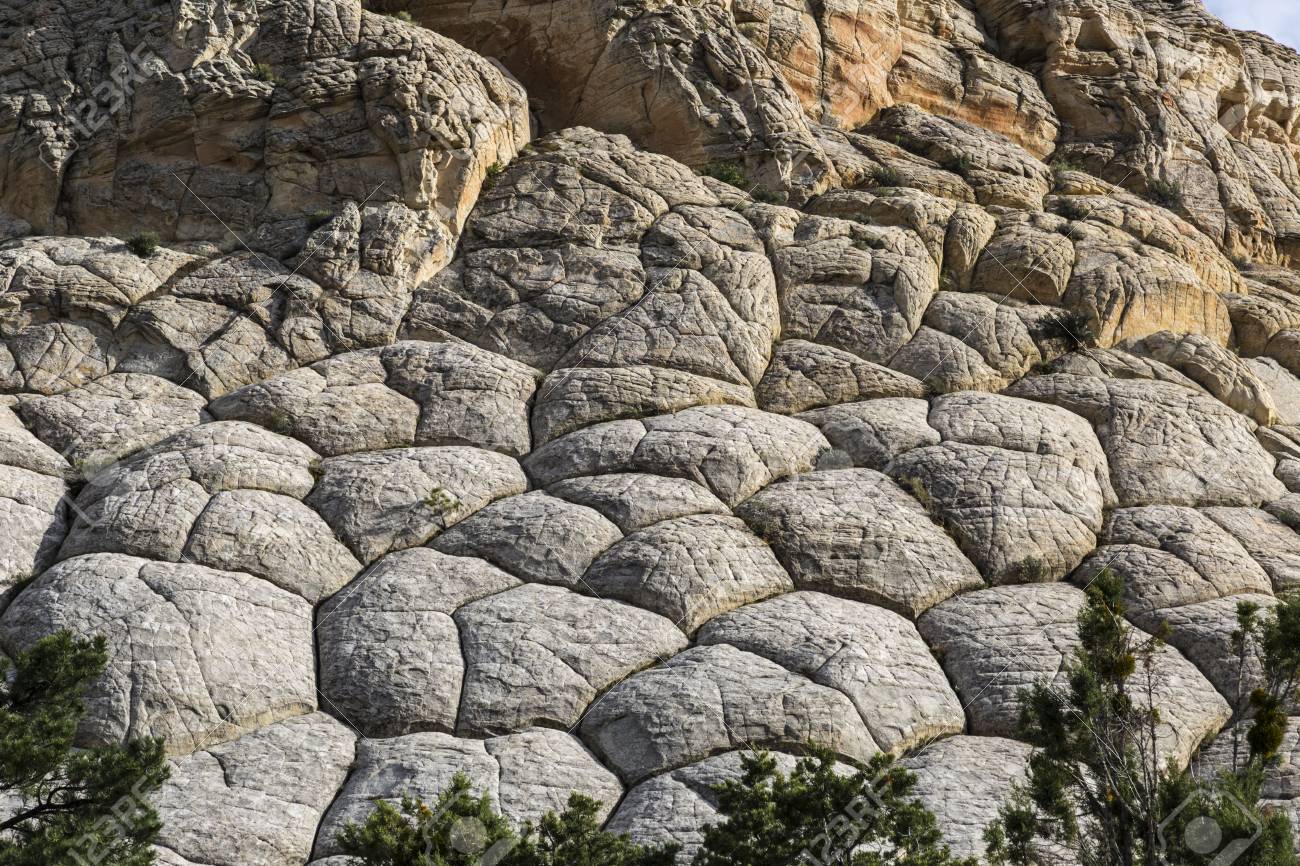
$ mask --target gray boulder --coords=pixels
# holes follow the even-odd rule
[[[659,666],[633,676],[613,687],[587,712],[580,727],[584,740],[630,785],[653,775],[688,765],[718,752],[739,748],[799,748],[808,741],[822,743],[843,757],[864,761],[879,751],[856,709],[844,694],[814,683],[756,655],[722,644],[688,649]]]
[[[954,593],[984,585],[977,571],[943,530],[932,522],[922,505],[883,474],[867,469],[844,469],[809,473],[768,487],[737,507],[737,512],[761,538],[767,539],[799,588],[817,590],[879,605],[913,618]]]

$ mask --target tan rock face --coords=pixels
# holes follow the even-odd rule
[[[827,62],[821,44],[804,44],[815,23],[785,7],[742,11],[710,0],[648,3],[614,0],[594,4],[580,0],[511,4],[491,8],[458,0],[417,0],[403,5],[420,22],[504,63],[537,96],[543,120],[554,129],[584,124],[626,136],[695,167],[727,159],[744,163],[753,184],[769,189],[796,187],[825,188],[835,173],[814,134],[795,86],[785,76],[781,59],[805,73],[803,94],[821,93],[806,79]],[[855,47],[872,45],[868,32],[856,34],[857,18],[847,19],[837,19],[838,38]],[[840,99],[851,99],[849,85],[871,60],[845,62],[850,78],[834,78]],[[776,57],[767,56],[748,34],[766,34]]]
[[[74,0],[64,3],[26,4],[8,13],[10,38],[44,50],[31,78],[6,78],[4,98],[17,120],[0,132],[8,158],[0,169],[0,208],[45,232],[122,235],[150,229],[166,240],[211,242],[237,249],[241,237],[279,257],[302,244],[307,230],[351,200],[363,205],[366,217],[387,205],[393,233],[405,242],[381,256],[381,270],[427,274],[445,263],[489,165],[510,160],[530,134],[523,89],[498,67],[443,37],[387,16],[362,11],[360,0],[284,1],[254,6],[222,0],[206,0],[174,18],[167,6],[133,19],[123,9],[105,17],[96,2]]]
[[[1004,60],[995,41],[988,35],[973,4],[952,0],[905,0],[898,4],[904,49],[889,74],[889,89],[893,102],[915,104],[930,112],[976,123],[1013,141],[1040,158],[1054,150],[1060,125],[1054,108],[1045,96],[1035,75]]]
[[[1260,35],[1233,32],[1205,12],[1200,3],[1175,6],[1146,0],[1098,4],[1073,0],[1033,3],[1028,0],[978,0],[976,8],[1012,63],[1040,68],[1039,79],[1062,124],[1059,155],[1129,189],[1165,199],[1232,254],[1276,261],[1295,260],[1300,200],[1296,169],[1300,148],[1294,122],[1300,99],[1295,83],[1300,69],[1295,53]],[[1170,198],[1167,189],[1176,184],[1177,194]]]

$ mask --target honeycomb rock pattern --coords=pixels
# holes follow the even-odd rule
[[[907,763],[955,852],[981,856],[984,822],[1026,771],[1031,749],[1014,739],[1019,688],[1062,682],[1086,588],[1106,568],[1123,576],[1133,628],[1169,635],[1153,669],[1162,754],[1175,764],[1222,765],[1233,723],[1227,700],[1260,676],[1228,662],[1235,609],[1300,587],[1300,58],[1256,34],[1232,33],[1195,6],[1124,0],[1090,12],[1071,2],[826,2],[801,17],[775,5],[662,4],[653,11],[559,1],[497,4],[491,26],[462,0],[410,0],[411,22],[346,0],[201,1],[199,18],[85,0],[52,0],[69,15],[37,22],[21,3],[0,12],[0,33],[36,32],[50,62],[0,85],[13,116],[0,183],[0,649],[10,655],[59,628],[107,637],[109,666],[90,692],[81,743],[161,736],[173,771],[156,801],[165,825],[157,860],[170,866],[336,866],[341,827],[407,792],[431,800],[460,771],[518,825],[582,792],[598,800],[607,828],[694,851],[718,809],[711,785],[738,775],[747,749],[772,749],[783,769],[813,739],[850,765],[887,751]],[[146,47],[118,119],[86,131],[71,120],[89,80],[66,71],[94,57],[92,78]],[[1266,797],[1295,813],[1298,708]],[[145,255],[125,236],[154,230],[162,245]],[[1204,112],[1222,96],[1233,127]],[[1172,52],[1149,69],[1152,39]],[[1099,73],[1100,43],[1120,72]],[[1209,51],[1220,74],[1187,59]]]

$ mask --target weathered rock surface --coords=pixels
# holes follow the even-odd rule
[[[485,740],[461,739],[442,733],[415,733],[389,739],[360,739],[350,775],[322,821],[313,852],[315,859],[340,854],[336,836],[348,822],[363,822],[378,798],[397,804],[405,793],[431,803],[459,772],[469,777],[474,794],[486,794],[497,809],[518,828],[526,821],[537,821],[546,811],[562,811],[571,791],[582,791],[600,803],[606,815],[623,794],[623,786],[576,739],[563,731],[533,729],[519,733]]]
[[[300,597],[247,574],[226,572],[191,564],[155,562],[121,554],[101,553],[67,559],[48,570],[10,605],[0,619],[0,644],[10,653],[64,628],[79,636],[105,635],[108,645],[109,665],[87,694],[88,712],[78,734],[87,743],[115,742],[127,737],[162,737],[170,753],[183,754],[280,719],[315,710],[315,673],[312,646],[311,606]]]
[[[1028,747],[1010,741],[1020,687],[1060,679],[1074,649],[1083,589],[1106,567],[1124,577],[1128,616],[1139,630],[1170,629],[1155,669],[1162,753],[1179,763],[1217,733],[1205,761],[1221,760],[1228,699],[1259,675],[1229,658],[1236,602],[1270,605],[1300,581],[1300,56],[1263,36],[1229,31],[1196,4],[956,0],[770,3],[399,0],[219,0],[157,5],[64,0],[0,8],[0,42],[15,59],[0,86],[0,646],[8,656],[58,628],[108,637],[109,668],[91,690],[81,743],[157,734],[174,758],[159,859],[170,866],[341,865],[338,828],[408,790],[430,801],[461,770],[517,824],[584,792],[636,839],[697,845],[717,809],[709,784],[736,775],[744,748],[774,748],[784,768],[811,738],[856,761],[885,750],[906,755],[951,845],[979,856],[982,826],[1024,771]],[[1269,801],[1296,812],[1289,759],[1267,781]]]
[[[685,650],[662,665],[636,675],[615,686],[586,714],[580,727],[585,740],[627,783],[636,783],[652,775],[685,766],[717,752],[743,747],[796,749],[809,740],[822,743],[842,756],[860,761],[879,751],[860,715],[845,694],[812,682],[756,655],[722,644]]]
[[[1274,459],[1255,441],[1253,422],[1210,398],[1166,382],[1104,379],[1088,376],[1053,374],[1022,379],[1008,391],[1016,396],[1051,403],[1087,418],[1097,431],[1110,468],[1111,478],[1120,505],[1254,505],[1282,495],[1284,488],[1273,475]]]
[[[523,471],[512,457],[463,445],[442,447],[397,449],[329,458],[320,463],[320,480],[305,501],[318,510],[343,542],[364,562],[371,562],[385,553],[422,544],[438,533],[499,498],[521,493],[527,488]]]
[[[961,393],[935,398],[928,422],[941,436],[941,444],[906,452],[889,466],[890,476],[914,492],[956,538],[959,545],[992,584],[1054,580],[1066,575],[1096,544],[1095,533],[1101,529],[1104,506],[1113,498],[1106,472],[1107,460],[1095,436],[1081,418],[1066,411],[1035,406],[1027,401],[996,395]]]
[[[309,858],[318,823],[345,780],[354,755],[355,735],[343,724],[321,711],[266,726],[235,741],[214,746],[171,761],[171,776],[157,796],[155,805],[164,826],[158,845],[166,851],[162,856],[175,855],[189,862],[225,866],[258,863],[270,866],[294,866]],[[260,828],[258,833],[247,832],[252,825]]]
[[[530,447],[527,404],[536,382],[528,367],[466,344],[404,341],[380,349],[344,354],[238,390],[212,402],[212,411],[218,418],[250,421],[302,440],[324,456],[405,446],[472,445],[513,455],[525,453]]]
[[[454,731],[465,672],[459,630],[452,616],[464,604],[519,585],[517,580],[482,560],[447,555],[427,548],[413,548],[386,555],[322,605],[315,624],[320,662],[320,692],[328,707],[370,736],[389,736],[422,730]]]
[[[722,615],[708,623],[697,638],[701,644],[725,643],[772,660],[819,683],[841,691],[853,701],[877,744],[884,750],[900,753],[926,740],[963,731],[965,720],[963,710],[942,672],[912,624],[890,611],[813,592],[795,592]]]
[[[113,373],[78,388],[54,396],[34,395],[17,404],[24,420],[43,441],[56,448],[85,475],[91,475],[131,454],[207,420],[202,397],[159,377],[143,374]]]
[[[547,491],[554,495],[598,511],[625,533],[631,533],[660,521],[697,514],[727,514],[727,507],[704,487],[690,480],[637,473],[613,473],[605,475],[565,479],[550,486]]]
[[[303,235],[311,210],[364,202],[366,218],[406,226],[414,245],[388,255],[416,272],[441,266],[491,163],[509,160],[529,137],[526,99],[521,87],[494,65],[441,35],[361,8],[354,0],[332,0],[321,7],[289,1],[257,10],[218,0],[198,18],[159,9],[101,11],[91,2],[77,2],[65,18],[30,7],[11,10],[9,24],[30,32],[45,60],[3,86],[8,105],[42,105],[41,116],[19,114],[5,129],[6,162],[0,204],[7,213],[42,230],[88,235],[162,229],[163,239],[229,241],[232,234]],[[120,87],[127,82],[113,109],[97,104],[105,89]],[[373,254],[392,240],[383,233],[366,244]]]
[[[580,582],[580,588],[600,597],[620,600],[657,612],[689,634],[715,615],[795,588],[790,577],[770,549],[737,518],[704,514],[668,520],[631,534],[597,558]]]
[[[1199,510],[1183,506],[1148,506],[1118,509],[1108,516],[1101,543],[1075,573],[1075,580],[1085,584],[1106,568],[1124,579],[1127,607],[1131,615],[1142,616],[1159,610],[1210,601],[1236,593],[1271,593],[1269,576],[1241,543],[1209,517],[1213,509]]]
[[[1016,731],[1018,708],[1015,694],[1040,682],[1050,688],[1066,688],[1066,666],[1079,644],[1076,622],[1085,600],[1081,590],[1061,583],[1018,587],[1004,586],[968,593],[937,606],[918,620],[920,633],[943,660],[944,667],[970,715],[972,732],[987,736],[1009,736]],[[1185,766],[1202,740],[1218,731],[1231,715],[1228,704],[1199,671],[1172,647],[1164,647],[1157,653],[1151,686],[1162,720],[1157,733],[1157,746],[1168,760]]]
[[[599,424],[561,438],[533,452],[524,463],[535,483],[545,485],[577,476],[615,472],[642,472],[692,480],[704,486],[731,507],[773,481],[811,469],[819,455],[830,447],[815,427],[805,422],[756,410],[736,407],[703,407],[641,421],[621,421]]]
[[[344,585],[361,567],[318,514],[300,501],[312,489],[317,456],[303,444],[242,422],[219,422],[196,426],[95,474],[74,503],[76,518],[60,553],[61,558],[99,552],[121,553],[177,562],[183,561],[257,575],[314,602]]]
[[[847,456],[853,465],[883,471],[901,454],[924,445],[938,445],[943,437],[928,424],[929,405],[922,399],[882,398],[875,400],[849,403],[802,413],[798,417],[818,426],[833,447]]]
[[[954,593],[983,586],[977,571],[940,527],[932,523],[923,506],[883,474],[867,469],[845,469],[810,473],[772,485],[740,505],[736,511],[757,534],[769,542],[799,588],[812,589],[879,605],[913,618]]]
[[[68,491],[65,479],[73,477],[74,471],[63,456],[28,431],[9,408],[0,405],[0,481],[3,485],[3,494],[0,498],[0,519],[9,530],[7,543],[0,557],[0,604],[8,598],[16,584],[35,577],[53,562],[67,529],[67,507],[65,501]]]
[[[583,575],[596,557],[624,537],[620,530],[596,510],[535,491],[496,501],[438,536],[433,542],[434,548],[449,554],[480,557],[523,580],[580,589]]]
[[[668,619],[618,602],[587,598],[559,587],[525,586],[466,605],[454,617],[460,629],[466,669],[457,731],[466,736],[519,731],[532,726],[573,728],[599,693],[638,669],[647,667],[687,647],[686,637]]]

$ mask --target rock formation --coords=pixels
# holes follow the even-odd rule
[[[0,144],[0,652],[11,653],[60,628],[108,638],[109,668],[91,690],[82,743],[162,736],[172,761],[158,861],[173,866],[334,866],[341,826],[407,791],[429,799],[461,771],[516,824],[562,805],[572,789],[599,800],[608,828],[693,849],[718,809],[709,785],[737,774],[744,749],[775,749],[784,767],[810,738],[855,762],[886,751],[904,759],[956,851],[981,855],[983,823],[1027,768],[1029,748],[1014,740],[1017,689],[1060,677],[1086,586],[1106,567],[1124,576],[1133,626],[1170,632],[1155,669],[1162,753],[1182,765],[1229,726],[1242,673],[1227,662],[1234,604],[1300,589],[1300,56],[1263,36],[1226,29],[1195,0],[904,0],[900,3],[508,0],[489,8],[461,0],[198,0],[181,4],[39,0],[0,7]],[[1270,778],[1267,797],[1299,813],[1291,761]],[[1196,760],[1222,761],[1222,737]]]

